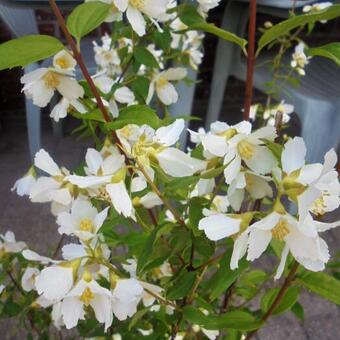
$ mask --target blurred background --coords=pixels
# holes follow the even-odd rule
[[[50,205],[31,204],[27,198],[20,198],[10,190],[16,180],[26,173],[31,164],[27,135],[25,111],[25,99],[21,91],[20,79],[23,70],[17,69],[0,71],[0,232],[3,233],[8,229],[14,230],[18,240],[24,241],[35,250],[46,254],[56,243],[59,237],[56,231],[55,219],[50,213]],[[284,340],[319,340],[338,339],[340,332],[340,310],[334,305],[309,294],[304,293],[301,302],[305,308],[305,322],[299,322],[294,315],[290,314],[271,319],[266,327],[259,332],[257,339]],[[90,140],[80,139],[70,133],[77,126],[77,122],[68,116],[63,122],[62,131],[53,132],[52,124],[48,108],[42,110],[41,127],[41,144],[53,157],[57,163],[71,169],[77,166],[84,156],[86,148],[91,145]],[[192,114],[201,118],[201,121],[192,122],[191,128],[197,128],[204,125],[204,121],[208,108],[217,43],[217,37],[207,34],[204,43],[205,56],[199,70],[198,81],[195,92]],[[231,124],[238,122],[242,119],[242,109],[244,97],[244,82],[230,76],[225,91],[219,120],[225,121]],[[340,20],[335,20],[325,24],[318,23],[312,35],[302,37],[306,42],[316,46],[339,40],[340,36]],[[35,10],[34,14],[40,33],[56,36],[63,40],[63,37],[54,19],[53,15],[47,8]],[[210,12],[209,21],[214,22],[218,27],[221,23],[226,1],[222,1],[221,5]],[[340,245],[340,233],[335,231],[330,231],[327,236],[333,257]],[[0,17],[0,43],[7,41],[13,37],[9,28]],[[297,115],[293,114],[291,122],[291,126],[287,132],[291,135],[300,135],[301,125]],[[266,21],[278,22],[282,19],[266,14],[258,14],[257,21],[257,27],[262,27]],[[265,103],[266,95],[255,89],[253,103]],[[97,40],[109,29],[105,25],[91,34],[92,40]],[[4,324],[7,331],[0,336],[1,339],[19,339],[17,335],[10,333]],[[262,262],[261,266],[267,265]]]

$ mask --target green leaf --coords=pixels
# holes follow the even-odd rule
[[[244,258],[240,260],[238,269],[232,270],[230,268],[231,255],[232,253],[230,249],[225,255],[220,262],[220,266],[216,273],[212,276],[208,284],[208,286],[211,291],[209,297],[211,301],[215,300],[217,298],[231,286],[245,269],[250,265]]]
[[[162,124],[161,120],[160,120],[155,111],[147,106],[141,105],[132,105],[124,108],[120,111],[119,116],[114,122],[108,123],[104,126],[110,130],[114,130],[119,129],[129,124],[135,124],[139,126],[146,124],[150,126],[155,129],[159,128]]]
[[[111,6],[105,3],[97,1],[90,1],[82,4],[76,7],[68,17],[67,22],[67,27],[72,35],[79,41],[83,37],[101,25],[105,20],[108,17]]]
[[[221,166],[217,168],[215,168],[208,170],[201,174],[200,178],[205,179],[209,179],[214,178],[218,176],[223,173],[224,170],[228,164]]]
[[[246,45],[247,45],[247,40],[241,38],[235,34],[222,29],[215,26],[214,24],[210,23],[196,23],[194,24],[189,26],[189,30],[200,30],[205,32],[210,33],[226,41],[237,44],[238,45],[244,50]]]
[[[145,77],[141,76],[137,76],[137,79],[135,80],[131,83],[131,87],[135,95],[141,97],[142,101],[146,101],[148,94],[149,87],[150,85],[150,81]]]
[[[184,177],[176,178],[172,180],[167,184],[166,191],[171,191],[173,192],[177,190],[178,189],[188,188],[190,186],[197,183],[199,179],[199,177],[197,176],[186,176]]]
[[[200,310],[192,306],[186,306],[183,310],[184,317],[189,321],[196,324],[200,325],[207,329],[220,329],[218,330],[227,329],[240,330],[247,331],[257,329],[262,324],[258,321],[257,321],[253,315],[247,312],[241,310],[228,312],[220,315],[213,315],[211,314],[207,316],[203,314]]]
[[[32,63],[40,61],[50,57],[54,55],[60,51],[64,48],[63,44],[57,39],[53,37],[45,35],[30,35],[15,39],[11,40],[0,45],[0,70],[9,69],[20,66],[24,67]]]
[[[330,59],[335,62],[339,67],[340,65],[340,43],[336,42],[332,43],[331,43],[318,47],[306,49],[308,50],[306,51],[309,56],[321,56]]]
[[[304,320],[304,309],[302,305],[298,302],[297,302],[292,306],[291,311],[303,322]]]
[[[298,277],[298,282],[302,284],[302,285],[310,290],[314,293],[336,304],[340,305],[340,281],[333,277],[325,273],[319,272],[305,272]]]
[[[283,146],[272,141],[264,139],[265,143],[268,148],[272,153],[281,165],[281,157],[283,150]]]
[[[294,16],[273,26],[273,27],[265,31],[265,32],[261,37],[259,41],[258,46],[257,54],[267,45],[282,36],[286,35],[292,30],[296,28],[322,20],[330,20],[335,18],[340,15],[340,5],[333,5],[321,11]]]
[[[184,271],[174,280],[172,285],[167,292],[167,298],[171,300],[174,300],[179,299],[188,295],[191,290],[196,278],[196,273],[194,272],[187,272],[186,270],[182,270]]]
[[[98,109],[96,109],[91,112],[82,114],[83,113],[76,112],[72,112],[71,115],[78,119],[91,120],[102,122],[105,122],[105,120],[103,116],[103,113]]]
[[[289,287],[279,304],[277,305],[272,314],[277,315],[282,313],[291,308],[296,302],[298,298],[299,294],[299,288],[297,287]],[[261,301],[261,308],[264,313],[267,312],[273,303],[278,294],[280,290],[280,288],[272,288],[266,292]]]
[[[190,200],[189,205],[189,221],[191,228],[193,232],[196,237],[202,234],[202,230],[199,230],[198,227],[199,222],[204,216],[202,211],[205,206],[206,208],[207,202],[207,200],[201,197],[195,197]]]
[[[147,66],[155,68],[159,68],[159,65],[155,57],[154,56],[147,48],[143,47],[136,47],[134,50],[134,56],[135,58],[139,63],[144,65]]]

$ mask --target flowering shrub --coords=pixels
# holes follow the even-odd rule
[[[289,122],[293,107],[287,103],[271,104],[278,84],[273,85],[266,108],[256,104],[250,111],[252,119],[260,115],[260,128],[256,129],[246,120],[232,126],[220,121],[214,122],[208,130],[189,131],[193,149],[182,151],[178,141],[185,128],[185,116],[174,119],[169,113],[169,105],[176,103],[180,95],[176,89],[176,81],[187,80],[187,67],[197,69],[203,57],[202,41],[205,31],[237,44],[245,51],[245,40],[206,22],[207,12],[220,1],[199,0],[194,5],[177,5],[176,1],[118,0],[89,1],[75,8],[65,24],[55,3],[51,0],[52,8],[67,39],[70,49],[51,36],[27,36],[1,45],[0,69],[23,66],[52,56],[51,67],[38,69],[21,77],[24,94],[40,107],[47,106],[57,91],[61,100],[51,110],[51,117],[57,121],[71,115],[82,121],[77,131],[81,136],[92,136],[96,146],[87,150],[84,161],[77,169],[67,169],[55,162],[46,150],[42,149],[35,155],[34,163],[26,175],[15,183],[13,190],[37,203],[49,202],[62,238],[54,253],[47,257],[38,254],[22,242],[17,242],[12,232],[1,235],[0,256],[2,271],[0,278],[1,316],[16,316],[23,320],[31,337],[46,338],[53,337],[52,323],[57,330],[77,328],[81,337],[170,339],[215,338],[226,335],[228,339],[239,339],[247,333],[248,340],[272,316],[291,309],[301,319],[304,311],[298,301],[300,291],[304,287],[335,303],[340,304],[338,272],[321,273],[329,264],[330,254],[322,233],[340,225],[340,221],[326,223],[322,217],[340,206],[340,186],[336,170],[337,156],[333,149],[326,153],[323,163],[306,164],[306,144],[300,136],[282,142],[280,126]],[[340,16],[340,5],[307,8],[301,16],[294,14],[278,26],[267,25],[259,42],[258,52],[267,45],[284,44],[279,58],[297,38],[292,31]],[[82,38],[105,21],[112,24],[112,33],[93,45],[98,70],[93,76],[88,73],[80,51]],[[303,76],[309,59],[306,46],[299,42],[292,57],[289,76]],[[253,261],[268,253],[277,258],[273,273],[254,267]],[[309,53],[338,57],[327,45]],[[283,284],[264,290],[280,277],[285,277]],[[262,305],[256,310],[251,301],[259,295]],[[78,64],[85,79],[79,81],[76,76]],[[73,243],[64,244],[64,235],[72,236]],[[275,68],[282,72],[282,61],[277,59]]]

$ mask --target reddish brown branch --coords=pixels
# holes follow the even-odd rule
[[[252,103],[253,91],[253,80],[255,60],[255,44],[256,22],[256,0],[250,0],[249,11],[249,22],[248,45],[247,68],[247,73],[245,93],[244,109],[243,118],[245,120],[249,120],[250,107]]]
[[[70,47],[73,53],[73,55],[77,62],[96,100],[98,107],[102,113],[105,120],[107,122],[111,121],[110,117],[103,103],[99,93],[87,69],[80,52],[66,25],[66,23],[55,0],[49,0],[50,5],[53,12],[63,33],[65,36],[66,40]]]

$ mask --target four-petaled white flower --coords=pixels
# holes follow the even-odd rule
[[[72,235],[76,235],[79,239],[83,241],[87,241],[93,238],[100,228],[107,217],[109,206],[99,213],[97,210],[89,201],[78,199],[73,202],[70,213],[64,212],[58,215],[57,222],[59,226],[60,226],[58,230],[60,234]]]
[[[295,51],[292,55],[291,67],[295,69],[302,77],[306,74],[304,68],[305,70],[305,66],[309,64],[309,59],[310,61],[311,57],[307,57],[305,53],[304,52],[305,46],[303,42],[301,42],[295,47]]]
[[[12,253],[16,253],[20,252],[25,248],[27,247],[26,243],[20,241],[16,241],[14,233],[11,231],[7,231],[4,235],[0,234],[0,254]]]
[[[161,102],[166,105],[170,105],[176,103],[178,100],[178,94],[174,86],[170,81],[177,81],[181,80],[185,78],[187,74],[187,70],[184,68],[171,68],[161,72],[154,75],[150,84],[149,91],[147,99],[147,103],[151,102],[155,91],[156,91],[158,97]]]

